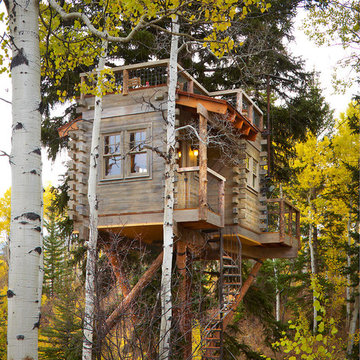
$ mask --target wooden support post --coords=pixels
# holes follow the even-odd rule
[[[293,219],[293,211],[292,207],[289,207],[289,212],[288,229],[288,234],[291,238],[292,235],[292,231]]]
[[[179,272],[181,276],[180,283],[179,291],[180,311],[180,330],[185,340],[185,345],[183,351],[183,356],[184,360],[191,358],[192,350],[192,341],[191,324],[189,304],[190,304],[189,283],[189,279],[186,268],[187,264],[187,247],[184,241],[179,240],[177,243],[177,254],[176,261]]]
[[[280,217],[279,220],[279,232],[280,242],[284,242],[285,238],[285,218],[284,220],[285,212],[285,203],[283,199],[280,199],[279,204],[279,213]]]
[[[244,282],[240,291],[236,298],[236,300],[233,304],[230,311],[224,316],[223,323],[223,331],[224,331],[233,318],[236,310],[240,303],[244,297],[247,291],[253,282],[256,278],[257,274],[263,263],[262,259],[261,259],[256,262],[251,271],[246,281]]]
[[[82,76],[80,78],[80,104],[83,104],[85,96],[85,94],[83,92],[83,88],[85,80],[85,78],[86,77]]]
[[[129,85],[129,75],[128,71],[124,69],[123,72],[123,84],[122,95],[128,95]]]
[[[209,117],[208,113],[204,106],[198,103],[197,111],[199,115],[199,134],[201,141],[199,141],[199,220],[207,220],[207,211],[208,207],[207,202],[207,120]]]
[[[192,93],[194,93],[194,81],[190,80],[188,83],[187,92]]]
[[[128,296],[131,290],[130,286],[128,282],[121,266],[119,263],[118,259],[115,252],[111,250],[109,245],[105,245],[104,247],[105,253],[108,258],[113,270],[114,274],[121,289],[122,293],[124,297]]]
[[[300,246],[300,213],[298,210],[296,213],[296,237],[298,241],[298,242]]]
[[[221,227],[224,227],[225,215],[225,181],[219,181],[218,186],[218,193],[219,205],[219,209],[218,209],[221,220]]]
[[[131,304],[135,299],[148,284],[152,279],[160,267],[162,263],[163,257],[163,252],[161,252],[155,260],[142,276],[137,283],[130,292],[122,301],[118,306],[106,320],[105,324],[105,328],[103,331],[104,338],[110,330],[114,327],[119,316],[127,310]]]

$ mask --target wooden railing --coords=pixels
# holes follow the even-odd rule
[[[166,85],[168,80],[168,75],[169,59],[162,60],[122,66],[111,68],[115,78],[115,84],[116,90],[120,89],[123,95],[127,95],[130,89],[142,89],[147,87],[162,86]],[[179,89],[189,92],[193,92],[206,95],[209,95],[208,91],[189,74],[185,69],[178,65],[178,85]],[[91,73],[83,73],[80,75],[81,79],[81,84],[86,83],[88,77]],[[84,94],[80,94],[80,103],[84,98]]]
[[[287,200],[278,198],[279,199],[267,199],[267,232],[279,232],[280,242],[284,242],[286,236],[295,237],[299,242],[300,238],[300,210]]]
[[[199,208],[199,220],[206,220],[206,212],[210,211],[220,216],[222,227],[224,224],[225,198],[225,184],[226,178],[209,168],[207,168],[206,181],[206,185],[205,189],[200,189],[201,185],[199,174],[200,169],[198,165],[193,167],[189,167],[179,168],[177,171],[177,189],[175,209],[190,209]]]
[[[261,129],[263,128],[263,113],[260,109],[254,102],[249,95],[245,93],[242,89],[238,88],[239,89],[223,90],[209,93],[210,96],[228,101],[229,103],[243,115],[249,119],[251,123]]]

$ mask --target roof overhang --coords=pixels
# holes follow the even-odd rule
[[[213,98],[205,95],[196,94],[177,90],[177,97],[176,104],[190,108],[197,109],[199,103],[200,104],[205,107],[207,111],[218,114],[223,115],[228,121],[232,123],[234,127],[238,130],[241,135],[248,140],[254,141],[256,138],[256,136],[260,131],[256,126],[252,124],[250,120],[240,113],[230,104],[225,100]]]

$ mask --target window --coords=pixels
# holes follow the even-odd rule
[[[113,134],[115,135],[104,136],[104,163],[105,177],[120,177],[122,174],[122,154],[121,147],[122,143],[121,138],[121,134]]]
[[[147,151],[144,147],[146,140],[146,130],[140,130],[136,131],[132,131],[128,132],[129,140],[128,142],[129,146],[129,175],[136,175],[138,174],[143,175],[148,173],[148,159],[147,161],[148,156]]]
[[[103,136],[103,179],[124,179],[138,177],[144,177],[149,176],[150,171],[149,150],[144,147],[149,138],[149,128],[144,128],[146,129],[126,130],[120,131],[116,133]]]
[[[257,189],[258,181],[257,183],[258,175],[258,163],[255,159],[251,159],[253,160],[253,166],[252,183],[252,187],[255,189]]]
[[[259,185],[259,162],[252,157],[247,154],[246,155],[245,163],[246,173],[246,182],[249,187],[257,191],[258,191]]]

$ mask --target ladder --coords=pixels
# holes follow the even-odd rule
[[[241,242],[236,234],[236,242],[231,241],[225,252],[224,245],[224,241],[221,230],[219,236],[220,248],[220,256],[219,265],[220,269],[219,286],[219,308],[216,314],[207,325],[204,332],[204,343],[202,359],[205,360],[211,360],[209,359],[219,360],[223,358],[223,336],[224,328],[223,319],[231,312],[242,287],[242,283],[241,264],[242,260],[241,255]]]

